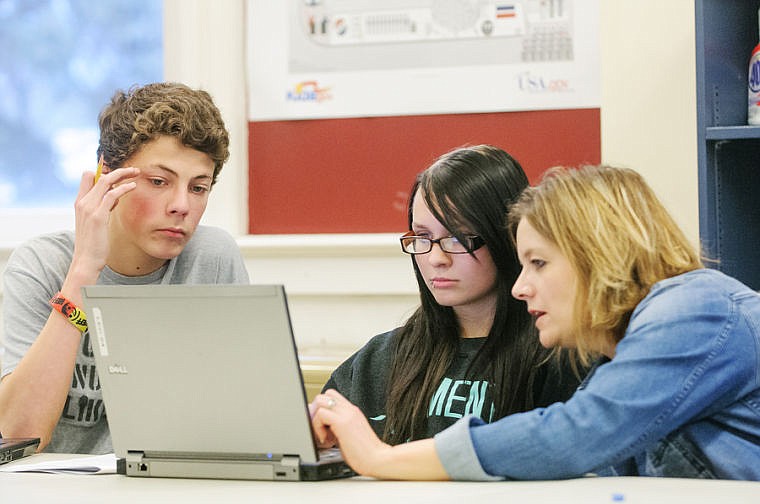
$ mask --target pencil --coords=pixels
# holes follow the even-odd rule
[[[101,156],[99,161],[97,167],[94,179],[93,184],[97,183],[98,180],[101,175],[103,166],[103,157]]]

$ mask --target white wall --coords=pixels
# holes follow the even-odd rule
[[[363,237],[363,244],[357,246],[354,235],[341,235],[248,237],[239,239],[252,279],[258,283],[282,283],[286,286],[297,343],[302,352],[312,355],[346,355],[363,344],[369,337],[400,325],[411,313],[418,303],[418,293],[409,257],[400,252],[397,235],[380,234]]]
[[[223,113],[232,137],[232,154],[213,193],[204,223],[225,227],[239,238],[253,282],[286,284],[297,339],[304,352],[346,354],[374,334],[396,327],[417,304],[416,288],[408,258],[399,252],[395,235],[242,236],[247,228],[247,143],[244,58],[244,0],[226,0],[223,4],[201,0],[165,0],[165,58],[166,78],[205,88],[213,95]],[[641,172],[653,186],[685,231],[696,243],[698,235],[695,86],[694,3],[690,0],[629,0],[601,1],[602,113],[602,161],[628,166]],[[4,266],[10,249],[0,247],[0,271]]]
[[[601,132],[603,162],[628,166],[642,173],[693,242],[698,243],[697,146],[696,112],[695,37],[694,0],[621,0],[609,1],[601,0],[601,41],[602,87]]]

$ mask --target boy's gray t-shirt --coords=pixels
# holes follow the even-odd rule
[[[49,299],[60,290],[69,268],[74,251],[74,232],[63,231],[34,238],[15,249],[8,261],[3,277],[3,353],[2,376],[12,373],[36,339],[51,313]],[[96,283],[108,285],[185,284],[248,284],[249,278],[240,250],[232,236],[220,228],[199,226],[182,253],[160,269],[145,276],[131,277],[118,274],[106,266]],[[91,348],[89,332],[82,335],[69,393],[51,441],[44,451],[50,452],[99,454],[113,452],[99,381]]]

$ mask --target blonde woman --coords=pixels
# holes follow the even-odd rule
[[[489,425],[469,416],[431,439],[390,447],[377,440],[351,404],[332,390],[315,400],[320,406],[313,418],[317,436],[335,435],[348,461],[359,473],[380,478],[409,479],[549,479],[575,477],[587,474],[664,476],[760,480],[760,295],[736,280],[702,266],[699,256],[642,178],[632,170],[607,167],[550,170],[538,186],[527,189],[510,211],[510,225],[523,269],[512,290],[515,297],[526,302],[544,346],[558,349],[567,348],[595,366],[579,390],[566,402],[506,417]]]

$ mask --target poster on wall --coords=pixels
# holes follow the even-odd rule
[[[249,116],[252,120],[269,120],[557,109],[598,107],[600,102],[598,38],[598,1],[589,0],[331,0],[248,0]]]
[[[404,196],[415,175],[438,155],[461,144],[494,143],[519,157],[527,171],[540,172],[550,163],[598,162],[600,155],[599,128],[600,84],[598,36],[599,0],[247,0],[247,51],[251,232],[380,232],[403,227]],[[309,208],[292,209],[287,215],[277,208],[275,195],[286,185],[309,201]],[[545,159],[548,145],[556,145],[557,158]],[[329,183],[352,191],[339,194]],[[367,212],[374,217],[361,219],[355,212]]]

